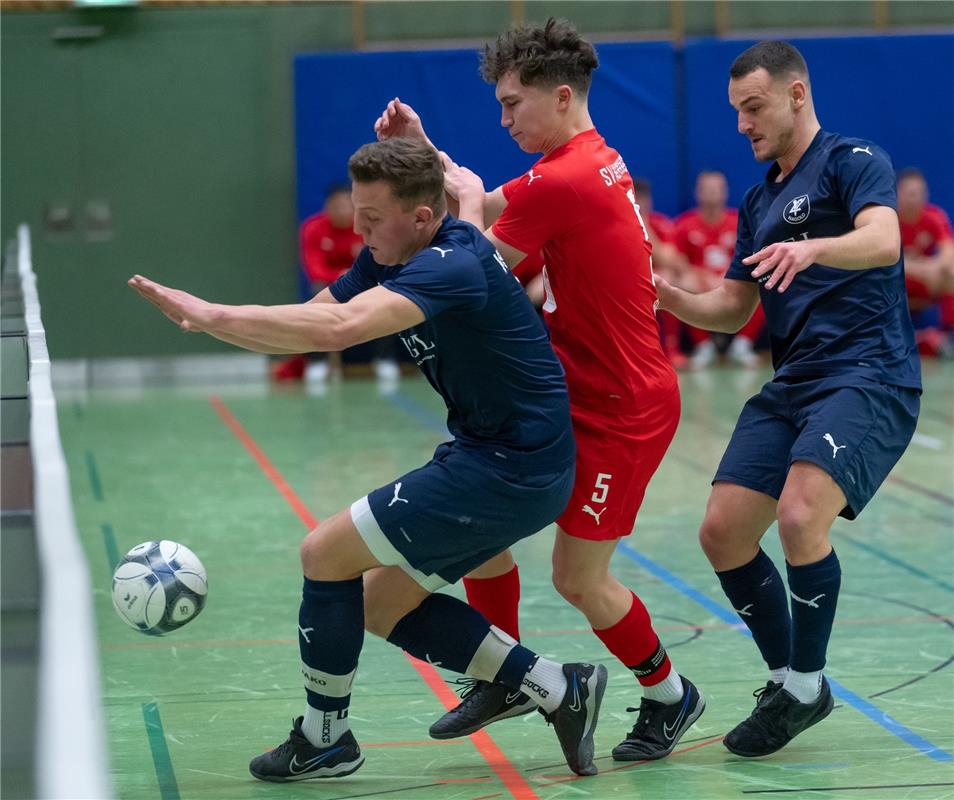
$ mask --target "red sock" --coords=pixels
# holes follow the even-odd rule
[[[481,613],[494,625],[519,641],[518,605],[520,596],[520,585],[518,569],[516,563],[511,570],[501,575],[489,578],[463,578],[468,604]]]
[[[633,601],[630,609],[619,622],[608,628],[593,630],[612,654],[618,658],[637,678],[640,684],[648,687],[661,682],[670,674],[671,666],[668,656],[652,626],[649,614],[641,600],[633,593]]]

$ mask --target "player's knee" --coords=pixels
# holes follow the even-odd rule
[[[565,600],[578,609],[585,610],[588,601],[593,601],[595,595],[599,593],[600,587],[599,582],[595,581],[587,574],[569,569],[560,568],[555,566],[552,575],[552,581],[556,590]]]
[[[733,540],[733,532],[727,518],[717,510],[710,506],[707,510],[699,531],[699,542],[704,552],[711,560],[730,548]]]
[[[305,536],[300,545],[300,557],[303,573],[307,575],[314,575],[317,569],[325,560],[327,547],[324,522],[320,524]]]
[[[778,523],[780,535],[783,541],[788,540],[796,541],[810,534],[818,526],[817,512],[809,498],[801,494],[790,493],[781,498],[777,509]]]

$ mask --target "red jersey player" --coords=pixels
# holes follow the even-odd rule
[[[586,105],[591,76],[598,63],[594,49],[567,22],[550,19],[544,26],[524,25],[500,35],[483,53],[482,76],[495,85],[504,126],[523,152],[544,154],[529,171],[487,194],[478,176],[445,158],[446,189],[460,202],[460,216],[482,227],[507,263],[515,266],[529,253],[544,252],[546,293],[544,309],[553,345],[566,371],[577,449],[576,482],[571,500],[558,522],[553,554],[553,582],[562,596],[583,612],[597,636],[634,675],[645,691],[635,727],[612,752],[616,760],[632,761],[665,757],[704,709],[704,699],[693,684],[675,672],[640,599],[613,576],[608,566],[620,538],[629,535],[647,486],[675,433],[680,409],[676,375],[662,350],[653,309],[656,299],[650,262],[651,246],[625,161],[595,130]],[[519,580],[508,550],[465,579],[468,600],[500,628],[516,637]],[[529,710],[504,687],[478,682],[458,706],[430,728],[434,738],[462,737],[492,722]],[[379,137],[425,136],[419,116],[395,98],[374,125]]]
[[[905,259],[905,280],[909,306],[916,331],[919,348],[923,354],[935,355],[951,351],[951,344],[945,331],[954,329],[954,237],[948,217],[942,209],[928,202],[928,187],[923,175],[918,169],[908,168],[899,173],[897,186],[900,227]]]
[[[726,178],[722,172],[705,170],[697,175],[695,190],[697,207],[685,212],[676,218],[674,225],[676,247],[684,254],[693,269],[688,281],[676,285],[691,291],[708,291],[720,284],[732,260],[737,234],[738,214],[736,210],[727,206],[728,190]],[[754,315],[734,337],[729,347],[729,355],[732,360],[747,366],[759,366],[759,360],[753,350],[753,345],[764,325],[764,316],[760,306]],[[715,357],[716,349],[709,332],[687,325],[694,348],[690,363],[693,368],[702,368],[711,364]]]

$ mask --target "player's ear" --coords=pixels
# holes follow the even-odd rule
[[[420,205],[415,208],[415,228],[420,229],[425,227],[433,220],[435,215],[433,209],[426,205]]]
[[[807,101],[808,91],[806,84],[802,81],[797,79],[791,83],[789,91],[791,101],[793,109],[797,110],[803,107]]]
[[[558,108],[561,110],[568,108],[573,97],[573,89],[568,85],[564,85],[557,86],[556,91],[556,96]]]

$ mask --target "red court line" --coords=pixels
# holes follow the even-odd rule
[[[318,522],[288,483],[218,396],[211,395],[209,401],[225,424],[246,448],[266,475],[302,521],[310,529],[316,528]]]
[[[208,400],[225,424],[249,452],[269,479],[309,529],[315,528],[318,522],[295,492],[220,398],[213,395]],[[480,753],[516,800],[539,800],[538,796],[485,731],[481,730],[469,736]],[[458,705],[458,698],[432,666],[405,654],[424,681],[448,710]]]

